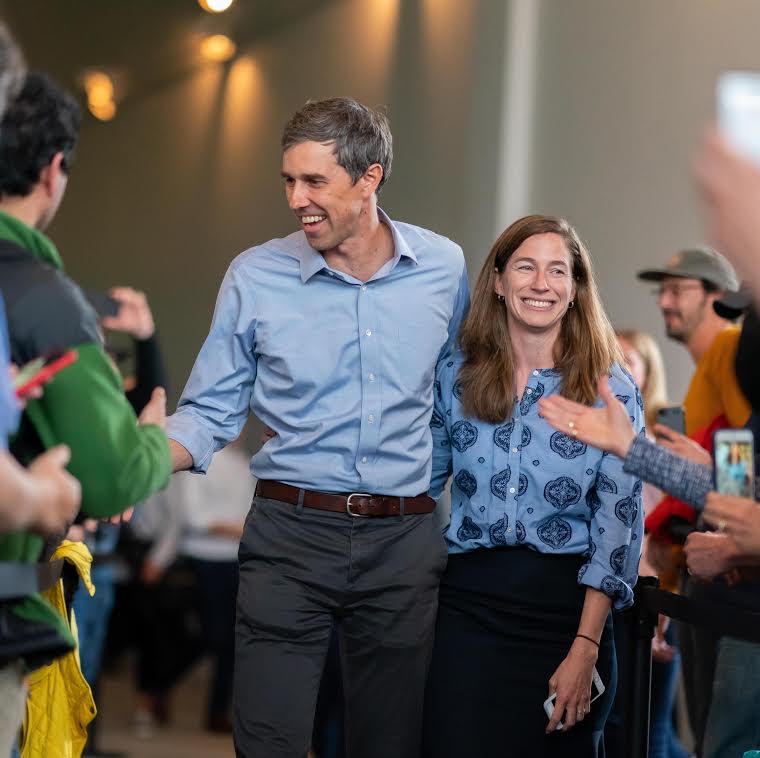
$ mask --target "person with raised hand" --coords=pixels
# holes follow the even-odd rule
[[[656,424],[654,431],[663,435],[661,444],[656,444],[635,429],[626,410],[612,391],[606,378],[600,378],[598,384],[598,394],[602,403],[601,407],[592,407],[557,396],[542,399],[539,404],[542,415],[556,429],[566,429],[571,425],[573,435],[584,443],[622,458],[625,470],[690,504],[701,507],[712,486],[712,470],[702,462],[702,454],[694,450],[679,433]],[[671,446],[677,448],[680,453],[691,452],[691,460],[670,450]]]

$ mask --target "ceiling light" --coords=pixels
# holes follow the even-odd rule
[[[91,70],[84,73],[81,81],[87,95],[88,107],[91,114],[99,120],[106,121],[113,119],[116,113],[115,94],[115,88],[112,78],[103,71]]]
[[[113,100],[109,100],[104,103],[98,105],[91,101],[88,102],[88,108],[91,114],[96,118],[102,121],[109,121],[114,118],[116,111],[116,106]]]
[[[95,71],[87,74],[84,80],[84,87],[88,97],[88,101],[97,105],[102,105],[112,100],[114,96],[114,89],[113,84],[109,76],[102,72]]]
[[[228,10],[235,0],[198,0],[199,4],[203,10],[212,13],[220,13]]]
[[[229,61],[234,55],[236,51],[236,44],[228,37],[221,34],[217,34],[206,38],[202,42],[200,48],[201,55],[208,61],[219,62]]]

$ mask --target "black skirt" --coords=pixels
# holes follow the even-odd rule
[[[545,735],[548,720],[542,705],[548,694],[548,681],[567,654],[578,630],[586,589],[577,584],[577,573],[584,560],[581,556],[547,555],[522,547],[504,547],[451,556],[441,584],[435,643],[427,689],[423,755],[427,758],[557,758],[596,758],[603,755],[603,729],[616,689],[616,663],[611,618],[607,619],[600,647],[597,668],[606,689],[584,720],[566,732]]]

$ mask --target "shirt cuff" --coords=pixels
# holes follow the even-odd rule
[[[215,449],[213,436],[188,413],[180,409],[166,420],[166,433],[168,437],[183,446],[190,454],[193,460],[193,464],[189,471],[205,474],[209,468]]]
[[[632,584],[625,581],[622,577],[613,575],[594,562],[590,562],[581,567],[578,576],[578,584],[593,588],[607,595],[612,601],[612,608],[617,611],[622,610],[632,605],[634,600],[633,588],[635,584],[635,578]]]
[[[643,434],[639,434],[634,439],[623,461],[623,468],[624,472],[635,475],[640,478],[643,471],[645,471],[648,458],[652,455],[651,448],[657,446]]]

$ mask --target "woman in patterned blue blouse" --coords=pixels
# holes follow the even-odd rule
[[[460,334],[460,350],[439,364],[431,424],[434,442],[431,494],[437,497],[453,472],[451,519],[445,534],[451,557],[441,585],[435,646],[429,682],[425,732],[425,755],[434,758],[517,756],[597,756],[617,677],[609,611],[631,604],[643,532],[640,481],[623,471],[621,459],[579,442],[572,430],[556,431],[538,414],[538,399],[556,394],[587,404],[597,403],[597,381],[604,375],[638,430],[643,428],[643,405],[636,384],[620,366],[621,356],[594,281],[589,254],[571,226],[564,219],[530,215],[512,224],[496,241],[478,279],[470,311]],[[591,681],[595,665],[607,690],[591,705]],[[551,720],[544,713],[544,699],[556,692],[555,708]]]

